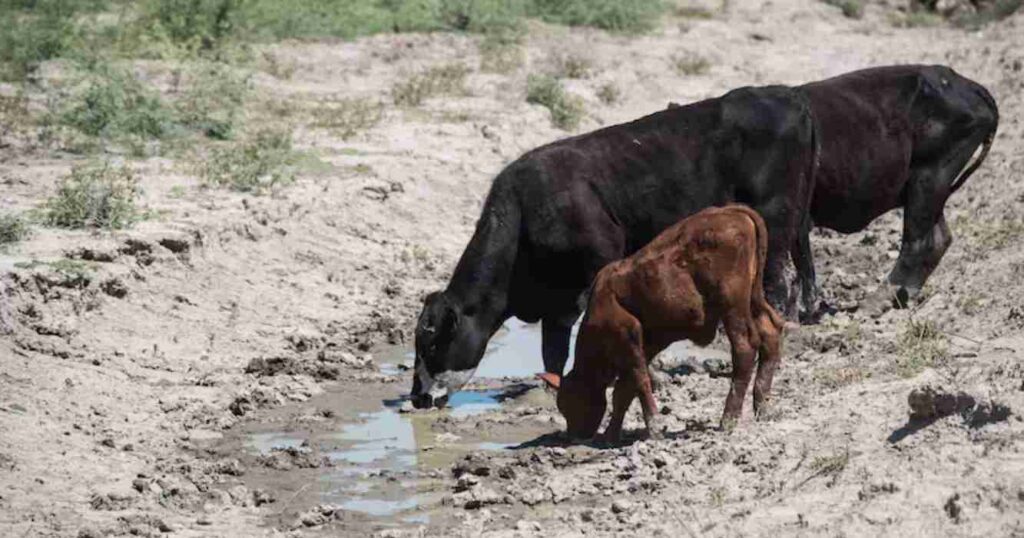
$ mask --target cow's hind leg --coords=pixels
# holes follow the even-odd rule
[[[753,404],[755,417],[759,417],[767,408],[770,403],[772,382],[775,373],[781,361],[781,331],[767,313],[763,313],[754,321],[760,337],[760,345],[758,351],[758,363],[753,392]]]
[[[727,397],[721,423],[723,429],[730,430],[735,426],[741,415],[743,402],[755,369],[756,350],[752,340],[749,310],[743,315],[729,313],[725,320],[725,329],[731,345],[732,359],[732,380],[729,393]]]

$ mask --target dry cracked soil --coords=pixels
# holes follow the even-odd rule
[[[417,108],[385,106],[380,123],[350,137],[299,120],[294,143],[321,163],[265,197],[202,187],[191,169],[165,157],[132,160],[150,217],[126,231],[94,232],[42,228],[0,254],[0,535],[11,536],[483,535],[488,536],[656,535],[675,536],[1024,536],[1024,155],[1024,12],[970,31],[944,24],[897,28],[894,3],[871,2],[859,20],[816,0],[746,0],[710,5],[707,17],[679,9],[646,36],[626,37],[595,30],[529,24],[522,65],[499,73],[482,70],[478,36],[439,33],[382,35],[345,42],[287,42],[264,46],[261,52],[289,67],[287,75],[257,72],[251,80],[265,107],[308,107],[342,97],[386,98],[394,82],[425,68],[457,61],[470,68],[463,92],[429,99]],[[772,412],[762,421],[746,416],[731,433],[715,428],[728,383],[721,376],[722,341],[703,351],[679,346],[658,359],[664,440],[642,440],[637,408],[628,417],[626,441],[616,446],[565,445],[553,397],[527,378],[479,379],[466,403],[450,411],[408,412],[400,403],[411,382],[405,351],[423,295],[443,286],[470,234],[491,180],[505,164],[530,148],[570,134],[552,126],[547,109],[524,101],[527,73],[551,70],[567,52],[587,61],[588,73],[565,83],[587,106],[579,133],[750,84],[800,83],[884,63],[942,63],[987,86],[999,102],[1002,120],[988,161],[946,205],[955,241],[914,308],[868,313],[858,306],[883,282],[899,248],[901,221],[897,211],[848,237],[817,230],[812,239],[823,293],[839,310],[817,324],[788,331]],[[0,205],[28,210],[43,202],[74,157],[14,145],[0,149]],[[161,61],[146,61],[136,69],[156,85],[169,76]],[[704,71],[679,66],[697,55],[708,60]],[[539,348],[519,345],[536,362]],[[619,89],[619,100],[606,99],[610,85]]]

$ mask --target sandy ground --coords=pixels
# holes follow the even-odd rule
[[[476,37],[447,35],[380,36],[347,43],[283,43],[265,50],[295,70],[287,79],[258,72],[253,83],[269,104],[301,104],[351,95],[385,99],[394,81],[426,67],[459,60],[472,69],[465,94],[432,99],[417,109],[387,108],[381,124],[347,141],[326,130],[297,124],[296,144],[331,165],[270,196],[257,197],[202,189],[187,167],[163,158],[132,161],[143,181],[145,204],[157,215],[126,232],[100,233],[41,230],[0,256],[0,530],[3,536],[92,536],[113,535],[248,536],[286,533],[532,536],[575,535],[1024,535],[1024,181],[1024,131],[1020,122],[1024,89],[1024,13],[975,32],[943,27],[897,29],[889,21],[893,7],[871,3],[863,20],[846,19],[837,9],[813,0],[743,0],[707,19],[672,16],[653,34],[629,39],[591,30],[531,26],[525,67],[503,74],[480,72]],[[855,307],[887,275],[899,246],[900,219],[890,214],[859,235],[816,233],[813,239],[822,290],[845,311],[788,334],[773,415],[757,423],[746,418],[731,434],[715,430],[727,382],[701,373],[669,373],[659,397],[669,435],[662,441],[638,441],[611,448],[558,446],[559,419],[551,398],[532,397],[529,417],[511,408],[436,424],[437,432],[498,432],[531,445],[517,450],[480,453],[453,466],[439,462],[432,475],[439,500],[430,523],[386,524],[342,512],[303,524],[281,514],[306,511],[316,502],[260,488],[261,467],[238,449],[239,431],[284,409],[304,409],[327,389],[341,418],[407,389],[411,379],[361,367],[358,355],[385,343],[406,344],[422,295],[443,285],[468,238],[490,181],[502,166],[524,151],[568,134],[551,126],[546,109],[524,103],[525,76],[550,68],[552,57],[568,50],[592,60],[592,76],[566,82],[588,105],[581,132],[750,84],[799,83],[873,65],[907,62],[943,63],[988,86],[1001,106],[1000,130],[986,164],[946,206],[956,238],[917,309],[866,316]],[[0,204],[21,210],[37,206],[74,162],[71,157],[7,148],[0,156]],[[925,384],[972,395],[983,410],[922,423],[909,421],[908,393]],[[911,321],[934,321],[947,357],[918,374],[903,334]],[[699,53],[712,64],[706,74],[682,75],[672,67],[674,56]],[[620,103],[603,105],[596,93],[608,81],[623,90]],[[86,270],[69,272],[45,263],[67,258],[86,260]],[[246,370],[254,359],[280,359],[281,370]],[[161,65],[139,65],[159,80]],[[338,418],[320,420],[320,429],[335,427]],[[626,427],[639,427],[635,408]],[[1010,416],[982,411],[1008,407]]]

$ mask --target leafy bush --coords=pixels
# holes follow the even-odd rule
[[[26,237],[29,232],[29,228],[24,218],[17,214],[11,213],[0,213],[0,249],[10,244],[20,241]]]
[[[0,0],[0,53],[0,77],[9,80],[22,80],[41,62],[61,55],[71,47],[76,35],[74,20],[76,13],[88,2],[77,2],[73,0]]]
[[[465,79],[469,70],[459,62],[431,68],[423,72],[413,75],[406,79],[395,84],[392,89],[392,96],[396,105],[405,106],[419,106],[426,98],[437,95],[457,93],[463,90]]]
[[[165,35],[174,42],[193,49],[210,49],[220,44],[236,30],[243,0],[145,0],[143,7],[143,20],[149,23],[151,30]]]
[[[575,129],[579,124],[584,114],[583,100],[577,96],[567,94],[561,84],[556,78],[544,75],[529,75],[527,83],[527,102],[542,105],[548,108],[551,114],[552,123],[559,128],[567,130]]]
[[[163,104],[158,94],[146,88],[129,72],[104,64],[96,64],[86,78],[85,87],[68,100],[72,104],[60,113],[60,122],[90,136],[116,139],[125,137],[160,138],[168,134],[174,124],[174,119],[170,111]]]
[[[130,226],[139,216],[134,204],[139,192],[137,180],[132,169],[105,162],[101,164],[74,167],[69,175],[62,178],[58,183],[56,193],[45,202],[43,209],[43,221],[50,226],[66,228],[95,228],[118,229]]]
[[[314,111],[314,127],[330,129],[343,139],[349,139],[357,133],[376,125],[381,119],[383,115],[383,106],[378,102],[367,99],[358,99],[342,99],[334,104],[325,104]]]
[[[294,165],[297,157],[292,148],[291,133],[286,131],[262,130],[243,143],[214,149],[209,158],[199,165],[197,171],[205,186],[225,187],[238,191],[260,194],[281,185],[289,183],[294,180]]]
[[[230,139],[233,135],[237,118],[249,88],[248,79],[238,74],[222,63],[200,63],[192,73],[190,86],[176,104],[179,120],[183,125],[201,132],[211,138],[222,140]]]

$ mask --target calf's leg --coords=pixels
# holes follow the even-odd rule
[[[770,402],[771,389],[774,375],[781,361],[781,332],[772,321],[769,315],[762,313],[756,321],[761,341],[759,349],[757,370],[753,392],[753,402],[755,417],[759,416],[766,409]]]
[[[661,434],[657,429],[657,408],[653,393],[652,383],[646,363],[642,353],[638,351],[633,359],[631,375],[639,394],[644,420],[649,438],[656,439],[660,438]]]
[[[723,429],[730,430],[735,426],[741,414],[744,399],[754,372],[756,351],[751,343],[749,317],[749,312],[744,316],[731,314],[725,319],[726,333],[731,343],[732,365],[732,381],[729,393],[726,400],[725,407],[721,423]]]
[[[604,438],[610,442],[614,442],[619,440],[624,419],[626,413],[637,393],[636,389],[636,385],[630,376],[623,375],[618,378],[615,384],[613,394],[613,407],[610,421],[604,433]]]

